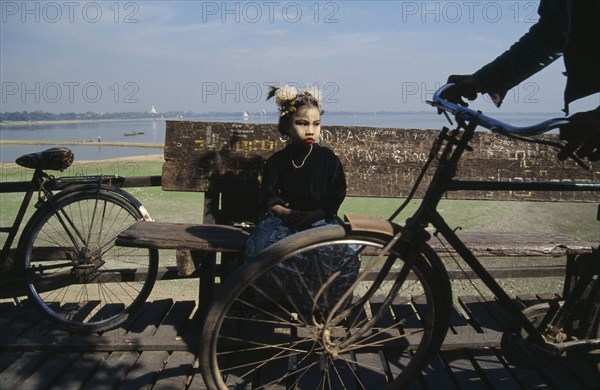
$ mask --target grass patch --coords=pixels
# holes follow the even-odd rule
[[[600,222],[596,220],[598,204],[592,203],[504,201],[476,200],[445,200],[440,203],[438,210],[451,227],[459,227],[467,231],[496,232],[510,232],[563,233],[583,240],[592,241],[600,241]],[[404,199],[384,198],[348,198],[341,207],[340,214],[349,213],[361,213],[386,218],[390,216]],[[396,218],[396,222],[401,224],[415,211],[419,204],[419,200],[415,200]]]
[[[600,241],[600,223],[596,219],[598,203],[586,203],[550,202],[445,200],[440,203],[439,210],[451,227],[460,227],[467,231],[482,231],[495,232],[509,231],[563,233],[583,240]],[[202,223],[204,194],[197,192],[186,192],[164,191],[159,187],[125,189],[141,201],[155,220],[165,222]],[[155,155],[138,158],[126,158],[103,161],[86,161],[76,162],[65,172],[47,172],[56,176],[96,175],[149,176],[161,174],[163,161],[162,156]],[[386,219],[393,213],[403,200],[392,198],[347,198],[340,209],[340,215],[351,213],[366,214]],[[151,299],[170,297],[177,299],[195,299],[198,295],[198,280],[194,279],[161,282],[159,287],[155,287]],[[23,193],[0,193],[0,226],[10,226],[16,216]],[[0,164],[0,182],[31,180],[32,171],[13,164]],[[503,285],[511,294],[525,286],[534,287],[534,291],[543,291],[550,281],[543,278],[535,278],[531,280],[517,279],[502,281]],[[160,251],[160,262],[162,266],[175,264],[174,251]],[[396,220],[400,224],[414,212],[420,203],[415,199]],[[454,288],[458,293],[472,291],[468,282],[456,280]],[[528,260],[538,264],[558,261],[556,259],[511,259],[517,265]],[[560,291],[562,280],[557,278],[550,283]],[[25,216],[25,222],[34,210],[31,206]],[[7,235],[2,235],[1,243]]]
[[[595,241],[600,240],[600,223],[596,219],[598,205],[593,203],[499,201],[443,200],[438,208],[451,227],[459,227],[468,231],[511,231],[564,233],[583,240]],[[159,187],[127,188],[129,192],[141,201],[155,220],[170,222],[198,223],[202,222],[203,194],[196,192],[186,192],[164,191]],[[65,172],[48,172],[57,176],[116,174],[126,177],[160,175],[162,170],[163,159],[161,155],[148,156],[100,161],[77,161]],[[354,213],[366,214],[382,218],[388,218],[404,199],[393,198],[347,198],[341,207],[339,214]],[[12,223],[22,199],[22,193],[0,194],[0,223],[4,226]],[[0,164],[0,182],[11,181],[22,181],[31,179],[32,170],[19,167],[15,164]],[[396,220],[400,224],[413,213],[420,203],[416,199]]]

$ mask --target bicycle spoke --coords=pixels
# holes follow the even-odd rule
[[[409,320],[392,310],[393,305],[410,305],[413,295],[419,295],[427,307],[435,305],[428,277],[432,272],[427,262],[418,260],[407,251],[398,251],[393,247],[382,257],[381,244],[361,253],[379,253],[371,257],[363,255],[362,266],[353,268],[352,263],[345,261],[359,243],[364,247],[374,244],[350,240],[346,241],[324,243],[286,252],[284,243],[270,253],[261,272],[250,276],[240,273],[239,280],[228,280],[234,287],[227,303],[212,308],[207,317],[216,318],[218,322],[209,322],[203,334],[202,346],[211,345],[213,349],[203,351],[209,356],[214,350],[216,360],[203,360],[207,367],[203,371],[216,386],[241,386],[250,382],[259,388],[277,387],[324,388],[369,387],[362,375],[379,377],[382,383],[395,379],[386,362],[369,359],[361,361],[360,355],[375,353],[380,357],[387,351],[407,351],[410,358],[400,376],[399,383],[413,375],[428,356],[427,351],[441,340],[432,336],[443,331],[429,325],[432,311],[424,310],[420,322],[408,325]],[[377,306],[371,306],[371,301],[377,297]],[[414,309],[407,306],[408,313],[414,313]]]
[[[36,223],[27,238],[25,265],[35,276],[28,285],[33,300],[51,321],[72,331],[96,331],[114,328],[128,318],[128,312],[141,304],[150,292],[157,273],[157,251],[140,248],[121,248],[115,246],[115,240],[119,232],[129,226],[141,217],[136,208],[121,197],[103,190],[92,189],[79,192],[74,192],[47,204],[34,216]],[[51,305],[53,301],[61,302],[66,309],[62,311],[52,309]]]

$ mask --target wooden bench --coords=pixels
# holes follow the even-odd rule
[[[196,274],[200,277],[200,308],[205,309],[213,292],[215,278],[225,276],[242,258],[246,240],[252,225],[259,218],[258,195],[260,176],[265,159],[285,145],[273,124],[167,121],[162,184],[164,191],[198,191],[204,193],[204,219],[201,225],[139,221],[119,235],[116,245],[190,251],[199,268]],[[350,197],[406,197],[428,154],[437,132],[421,130],[336,126],[322,128],[323,143],[333,149],[341,159],[345,169]],[[509,140],[484,132],[475,134],[474,152],[466,154],[459,169],[461,180],[484,180],[509,184],[506,191],[452,191],[447,194],[449,199],[527,200],[600,202],[599,192],[539,192],[510,190],[510,183],[526,180],[531,181],[567,178],[571,181],[600,182],[600,169],[596,166],[588,173],[572,163],[562,163],[556,160],[555,153],[542,146]],[[596,244],[577,240],[562,234],[483,233],[461,232],[460,237],[477,256],[567,256],[569,264],[576,262],[577,256],[589,253]],[[564,266],[514,269],[500,267],[491,273],[497,277],[517,277],[559,275],[565,272]],[[442,254],[448,251],[440,243],[432,240],[432,246]],[[461,272],[450,270],[451,277],[461,277]],[[215,254],[221,252],[221,260],[217,266]],[[171,270],[165,278],[176,277]],[[571,283],[568,278],[564,289]]]

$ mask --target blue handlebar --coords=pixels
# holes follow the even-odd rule
[[[478,111],[465,107],[442,98],[442,94],[454,84],[446,84],[440,88],[434,93],[432,101],[428,101],[427,103],[439,109],[468,120],[476,120],[479,125],[492,131],[497,132],[501,132],[529,136],[541,134],[560,127],[569,123],[569,119],[561,118],[550,119],[530,126],[518,127],[510,125],[485,115]]]

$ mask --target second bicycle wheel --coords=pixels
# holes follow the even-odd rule
[[[28,296],[51,322],[66,330],[78,332],[95,332],[109,330],[125,322],[131,313],[145,301],[152,289],[157,274],[158,260],[158,251],[139,248],[115,247],[116,235],[142,217],[141,213],[127,200],[111,189],[84,188],[76,191],[61,193],[45,203],[30,219],[19,244],[22,266],[28,274]]]
[[[320,388],[399,388],[410,383],[438,349],[448,328],[451,299],[449,288],[432,262],[440,261],[433,252],[424,255],[399,242],[383,255],[381,250],[390,239],[388,235],[373,233],[347,233],[342,226],[327,226],[309,230],[289,237],[266,249],[228,278],[215,298],[207,315],[201,338],[200,365],[209,388]]]

